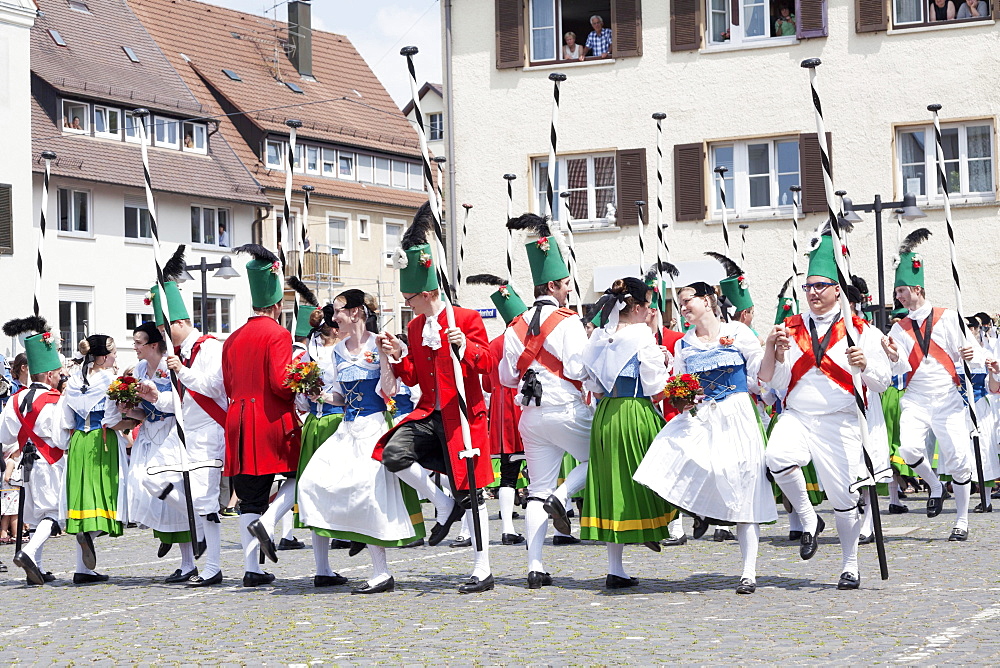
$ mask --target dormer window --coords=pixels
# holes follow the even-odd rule
[[[130,111],[126,111],[124,128],[125,134],[125,141],[135,143],[139,143],[141,139],[137,120]],[[149,117],[145,117],[144,122],[147,138],[149,135]]]
[[[62,126],[64,131],[73,133],[84,134],[90,134],[90,105],[85,103],[64,100],[62,107],[63,111]]]
[[[117,109],[94,105],[94,132],[95,136],[114,139],[121,139],[122,127],[120,117],[120,111]]]
[[[179,148],[180,144],[179,135],[179,122],[172,119],[156,116],[154,120],[154,131],[155,145],[160,147],[175,148]]]
[[[183,125],[183,150],[188,152],[203,153],[207,153],[207,129],[206,125],[198,123],[186,122]]]

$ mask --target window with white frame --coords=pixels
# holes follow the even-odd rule
[[[358,233],[359,239],[366,240],[371,239],[371,229],[370,218],[367,216],[359,216],[358,221]]]
[[[135,117],[132,112],[126,110],[124,127],[125,133],[125,140],[128,142],[139,143],[141,139],[140,136],[139,125]],[[146,117],[142,120],[145,127],[147,138],[149,135],[149,117]]]
[[[233,297],[229,295],[219,295],[207,294],[205,301],[205,313],[203,318],[201,293],[196,291],[193,295],[192,307],[193,318],[192,325],[204,334],[227,335],[232,332],[232,322],[231,318]]]
[[[428,117],[429,135],[428,139],[431,141],[438,141],[443,140],[443,113],[430,113]]]
[[[145,303],[147,291],[147,289],[126,289],[125,312],[126,310],[126,328],[129,334],[144,322],[153,321],[153,305]]]
[[[401,246],[403,232],[405,228],[405,224],[401,222],[399,223],[394,223],[386,221],[384,224],[384,238],[383,253],[384,259],[387,264],[391,264],[393,254],[397,248]]]
[[[796,38],[796,19],[794,13],[794,0],[706,0],[708,43],[716,45],[729,44],[737,46],[775,40],[794,42]]]
[[[118,109],[94,105],[94,132],[95,136],[116,139],[120,139],[122,134],[121,113]]]
[[[375,160],[375,183],[378,185],[382,185],[389,186],[391,183],[391,160],[387,158],[377,158]]]
[[[179,121],[160,116],[156,116],[154,120],[154,135],[155,145],[160,147],[175,148],[180,148],[179,127]]]
[[[340,249],[340,257],[342,261],[349,261],[349,239],[348,232],[349,224],[346,218],[332,216],[328,216],[328,244],[331,249]]]
[[[419,191],[424,191],[424,187],[423,168],[421,164],[417,163],[408,163],[408,186],[410,190]]]
[[[344,179],[351,180],[355,180],[355,154],[350,152],[339,151],[339,170],[338,177]]]
[[[207,128],[205,124],[186,122],[183,125],[183,150],[191,152],[203,153],[207,153]]]
[[[337,177],[337,151],[333,149],[323,148],[321,154],[321,167],[322,175],[326,177],[333,178]]]
[[[942,147],[944,155],[944,168],[950,196],[966,197],[970,201],[995,199],[995,179],[993,150],[993,124],[984,120],[942,125]],[[902,128],[898,130],[900,181],[902,192],[910,193],[933,200],[942,198],[938,186],[936,144],[933,125]]]
[[[63,116],[63,131],[84,134],[89,134],[90,130],[90,105],[86,103],[64,100],[62,104]]]
[[[265,163],[268,168],[284,169],[284,160],[286,151],[284,143],[279,141],[267,140],[265,150]]]
[[[554,181],[556,208],[552,219],[561,221],[564,215],[561,192],[569,192],[568,203],[569,213],[573,221],[589,222],[598,225],[607,224],[608,206],[616,208],[616,188],[615,157],[613,153],[557,157]],[[536,159],[534,163],[534,178],[539,212],[548,212],[547,180],[548,176],[548,159]]]
[[[530,61],[534,64],[545,62],[579,60],[584,56],[594,56],[586,52],[586,41],[592,29],[590,21],[591,16],[600,16],[603,21],[603,29],[611,29],[611,0],[590,0],[586,3],[575,0],[530,0],[528,11],[530,30]]]
[[[92,322],[93,298],[93,287],[66,285],[60,285],[58,289],[59,307],[60,352],[66,357],[71,357],[76,353],[78,342],[89,336]]]
[[[357,157],[357,180],[364,183],[372,183],[374,180],[373,156],[358,154]]]
[[[191,205],[191,237],[192,243],[230,247],[230,217],[228,209],[205,206]]]
[[[293,248],[290,244],[289,240],[294,238],[295,228],[299,212],[293,209],[290,213],[290,225],[285,225],[283,213],[276,211],[275,214],[276,226],[281,232],[282,244],[284,248]]]
[[[150,217],[146,202],[144,197],[126,195],[124,207],[124,225],[125,237],[131,239],[151,239]]]
[[[987,0],[946,0],[942,3],[931,0],[892,0],[893,20],[893,28],[909,28],[925,26],[935,26],[943,23],[987,20],[991,19],[990,4]]]
[[[59,231],[69,233],[77,233],[89,236],[92,232],[90,210],[90,191],[67,188],[58,188],[58,209]]]
[[[312,145],[305,145],[305,171],[310,174],[320,174],[320,147]]]
[[[407,177],[408,169],[407,164],[408,163],[396,160],[392,160],[392,174],[391,183],[392,187],[401,188],[407,188]]]
[[[714,144],[710,146],[712,207],[713,216],[721,216],[721,197],[719,179],[714,169],[721,166],[726,167],[725,182],[727,209],[737,214],[762,213],[781,207],[791,207],[789,187],[800,184],[799,150],[797,138],[753,139],[742,141]]]
[[[300,143],[296,143],[293,170],[295,172],[302,173],[305,159],[305,146]]]

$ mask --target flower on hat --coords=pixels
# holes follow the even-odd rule
[[[737,280],[740,288],[743,289],[747,289],[748,284],[748,280],[744,275],[740,275]]]
[[[47,331],[41,334],[41,339],[47,348],[51,348],[53,344],[53,337],[51,332]]]
[[[916,253],[911,257],[912,265],[914,270],[920,269],[922,265],[922,256]]]
[[[536,242],[536,245],[540,251],[547,253],[550,249],[550,242],[548,236],[544,237],[540,237]]]
[[[282,271],[282,267],[281,262],[276,260],[271,264],[270,271],[275,274],[280,274]]]
[[[147,306],[151,305],[153,301],[153,295],[151,291],[147,291],[144,296],[143,303]]]
[[[792,310],[792,306],[791,302],[787,301],[782,305],[782,309],[785,311],[790,311]]]
[[[426,269],[432,267],[432,256],[427,253],[422,251],[419,256],[419,261],[418,259],[419,266]]]
[[[505,299],[509,299],[510,295],[509,289],[507,285],[501,285],[498,291],[501,296]]]
[[[408,256],[402,248],[398,248],[393,252],[392,261],[393,267],[398,270],[405,269],[408,265]]]
[[[841,251],[842,249],[842,254],[845,256],[849,256],[850,254],[849,248],[846,244],[842,244]]]

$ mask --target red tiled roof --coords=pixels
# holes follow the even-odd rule
[[[418,98],[422,101],[427,92],[434,91],[438,96],[443,98],[443,88],[442,84],[433,83],[429,82],[425,82],[418,92]],[[402,109],[402,113],[406,116],[408,116],[412,110],[414,105],[411,99]]]

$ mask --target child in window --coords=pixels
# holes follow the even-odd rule
[[[584,60],[584,54],[581,47],[576,42],[576,36],[574,32],[567,32],[564,36],[565,44],[562,51],[562,56],[563,60]]]
[[[776,37],[785,36],[794,36],[796,33],[796,24],[795,17],[788,5],[783,5],[779,10],[779,16],[775,22],[774,27],[774,33]]]

